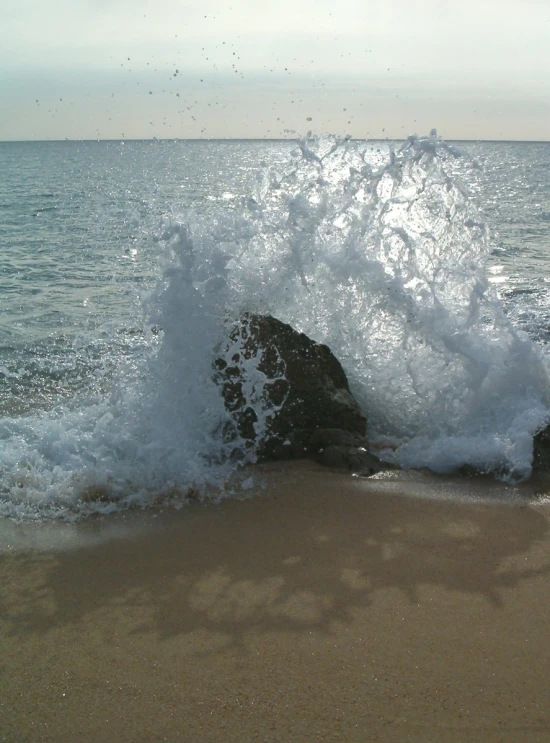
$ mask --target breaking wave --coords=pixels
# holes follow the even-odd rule
[[[145,352],[100,395],[48,411],[0,419],[1,458],[0,512],[13,516],[59,516],[68,517],[160,502],[180,503],[191,494],[220,493],[237,466],[232,455],[242,443],[220,435],[229,422],[211,365],[231,326],[246,311],[269,313],[330,347],[345,368],[351,388],[368,419],[370,439],[381,442],[381,457],[400,467],[428,467],[437,472],[451,472],[465,464],[512,482],[526,479],[531,474],[533,434],[548,421],[548,372],[543,352],[509,322],[493,284],[487,279],[487,260],[494,245],[469,193],[468,174],[475,165],[433,133],[428,137],[411,137],[399,149],[379,148],[342,138],[306,136],[299,141],[284,167],[262,167],[248,196],[231,198],[220,211],[167,217],[156,235],[161,254],[161,280],[144,301],[147,323]],[[249,392],[258,407],[262,380],[260,374]]]

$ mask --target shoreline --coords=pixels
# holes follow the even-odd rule
[[[550,472],[538,471],[528,480],[517,483],[508,483],[498,480],[491,474],[439,474],[427,469],[414,469],[402,470],[392,467],[367,477],[357,475],[316,464],[312,459],[297,459],[248,465],[236,472],[223,490],[206,491],[203,498],[186,500],[183,493],[181,502],[160,499],[148,505],[79,514],[76,510],[73,518],[44,516],[18,519],[0,515],[0,553],[12,551],[41,551],[73,549],[85,545],[100,544],[114,539],[134,537],[151,529],[157,529],[185,516],[189,509],[200,508],[215,509],[228,502],[261,498],[272,490],[293,488],[305,478],[322,487],[329,483],[347,493],[361,494],[365,496],[404,497],[412,500],[472,504],[484,503],[500,506],[540,507],[550,503]]]
[[[265,486],[254,498],[225,500],[216,505],[190,505],[180,510],[109,517],[66,527],[77,536],[58,547],[30,545],[41,524],[26,530],[27,541],[0,554],[0,635],[4,652],[0,664],[0,739],[11,742],[135,741],[277,741],[550,741],[550,691],[546,680],[550,657],[547,639],[547,618],[550,605],[550,505],[530,502],[509,485],[511,497],[504,503],[494,502],[502,483],[462,479],[463,497],[436,498],[438,489],[457,495],[459,480],[418,475],[363,480],[335,474],[309,462],[262,467]]]

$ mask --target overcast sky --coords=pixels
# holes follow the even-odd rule
[[[0,140],[180,137],[281,137],[288,130],[349,134],[358,137],[402,137],[414,132],[426,133],[434,126],[447,139],[550,139],[550,0],[454,2],[427,0],[282,0],[270,3],[257,0],[155,0],[0,0]]]

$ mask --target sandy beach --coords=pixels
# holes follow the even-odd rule
[[[550,505],[524,502],[522,491],[489,481],[455,481],[418,474],[368,481],[332,473],[307,463],[262,468],[266,485],[254,498],[186,507],[179,511],[109,517],[57,530],[75,536],[60,547],[30,548],[39,527],[13,527],[13,540],[0,557],[0,741],[54,743],[181,741],[187,742],[418,741],[550,741]],[[445,489],[455,500],[432,498]],[[495,502],[503,490],[510,496],[506,503]]]

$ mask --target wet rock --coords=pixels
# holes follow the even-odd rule
[[[227,346],[222,349],[215,363],[215,379],[221,386],[226,408],[231,414],[236,428],[246,447],[255,446],[259,461],[303,457],[312,455],[311,439],[320,429],[340,432],[332,443],[340,445],[357,446],[364,442],[366,420],[350,391],[347,379],[341,365],[326,345],[317,343],[288,325],[270,316],[247,315],[231,329]],[[312,448],[322,448],[318,442]],[[332,442],[326,439],[324,446]]]
[[[319,428],[313,432],[308,442],[308,446],[311,451],[316,452],[329,446],[337,446],[361,448],[368,449],[368,443],[365,437],[353,432],[336,428]]]
[[[550,471],[550,426],[547,426],[540,431],[534,436],[533,443],[533,469],[542,470]]]
[[[382,468],[380,460],[374,455],[363,448],[341,445],[330,445],[316,452],[314,457],[315,461],[334,470],[350,472],[363,476],[370,476],[379,472]]]

